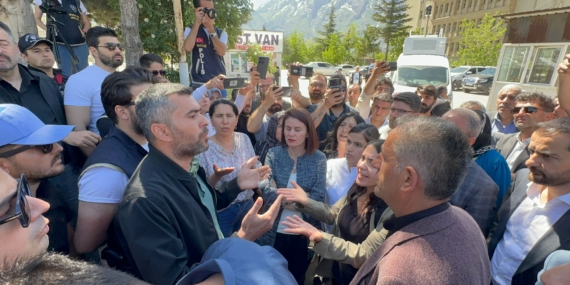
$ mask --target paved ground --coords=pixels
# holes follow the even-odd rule
[[[488,95],[484,95],[479,93],[464,93],[460,91],[453,91],[453,98],[452,107],[455,108],[459,107],[463,102],[475,100],[480,102],[487,107]],[[300,82],[300,90],[304,96],[308,96],[308,88],[309,80],[301,77]],[[287,71],[282,69],[280,80],[282,86],[287,86]]]

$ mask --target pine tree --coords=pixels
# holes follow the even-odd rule
[[[336,17],[334,7],[334,0],[331,4],[331,8],[330,12],[328,16],[328,22],[323,25],[324,30],[316,32],[322,37],[315,38],[316,47],[319,54],[323,52],[328,46],[332,35],[337,34],[336,29]]]
[[[411,27],[406,24],[412,20],[406,12],[410,7],[406,4],[406,0],[380,0],[378,4],[375,7],[376,13],[372,15],[373,20],[379,23],[380,27],[376,28],[377,36],[383,40],[386,44],[385,54],[387,59],[390,49],[390,45],[391,39],[401,37],[406,35]]]

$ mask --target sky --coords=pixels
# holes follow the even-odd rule
[[[267,2],[269,2],[269,0],[251,0],[254,5],[254,9],[256,9],[263,4]]]

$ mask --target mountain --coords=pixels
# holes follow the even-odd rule
[[[316,31],[323,30],[322,26],[328,21],[332,0],[273,0],[261,5],[253,12],[251,21],[242,27],[243,29],[260,30],[264,27],[270,31],[282,31],[287,35],[291,33],[295,30],[303,32],[306,39],[310,39],[319,35]],[[354,23],[359,31],[363,31],[367,24],[374,24],[371,17],[374,13],[373,5],[371,0],[336,0],[334,3],[336,19],[336,30],[340,32],[346,32],[351,23]]]

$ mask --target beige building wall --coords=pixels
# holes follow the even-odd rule
[[[549,0],[457,0],[417,0],[420,2],[419,13],[425,14],[425,7],[432,4],[432,12],[429,21],[427,30],[429,34],[435,35],[442,31],[442,36],[447,38],[447,47],[446,51],[447,55],[451,60],[455,59],[459,50],[459,43],[461,32],[459,27],[463,19],[474,20],[477,24],[482,20],[486,13],[493,15],[500,14],[512,13],[517,6],[517,2],[536,2],[538,6],[545,1],[551,1]],[[418,15],[417,25],[421,30],[425,29],[427,19]],[[551,0],[553,1],[570,1],[570,0]]]
[[[512,13],[525,12],[535,10],[540,10],[556,8],[565,7],[570,6],[570,0],[521,0],[516,2],[513,6]]]
[[[412,17],[412,21],[408,23],[413,28],[411,29],[419,28],[418,23],[420,16],[420,10],[421,2],[423,2],[423,0],[406,0],[407,5],[411,6],[410,7],[407,12],[410,17],[411,19]]]

